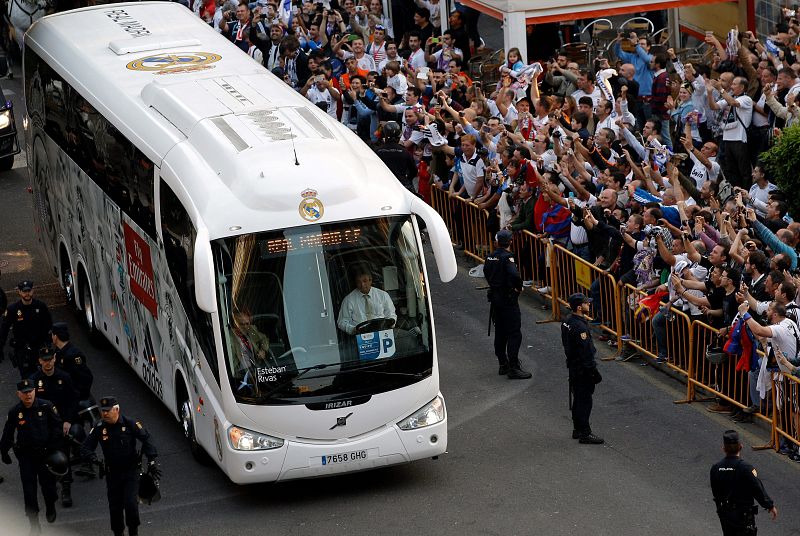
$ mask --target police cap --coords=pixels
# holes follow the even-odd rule
[[[117,399],[113,396],[108,396],[100,399],[99,406],[101,410],[111,410],[114,406],[118,405]]]
[[[31,291],[34,285],[32,281],[30,280],[23,280],[18,283],[17,288],[22,291]]]
[[[51,329],[51,333],[59,338],[60,340],[65,341],[69,340],[69,331],[68,324],[64,322],[57,322],[52,325]]]
[[[582,293],[575,293],[570,295],[568,299],[568,303],[571,309],[576,310],[582,303],[591,303],[593,300]]]
[[[35,390],[34,382],[29,379],[25,379],[17,382],[17,391],[25,393]]]
[[[723,443],[726,445],[738,445],[740,442],[740,440],[738,432],[734,430],[728,430],[723,433]]]
[[[40,360],[48,361],[55,358],[55,351],[47,347],[40,348],[38,356]]]
[[[498,232],[495,237],[497,244],[501,247],[505,247],[509,246],[512,240],[513,234],[511,231],[503,229]]]

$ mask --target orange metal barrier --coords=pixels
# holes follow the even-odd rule
[[[456,201],[453,198],[447,191],[435,186],[431,187],[431,206],[437,211],[444,221],[450,234],[451,243],[457,244],[455,218],[455,205]]]
[[[657,360],[659,351],[653,325],[654,317],[659,313],[666,315],[665,322],[667,345],[665,352],[668,358],[666,365],[680,374],[688,377],[691,365],[691,353],[694,346],[691,328],[691,319],[682,311],[670,307],[668,312],[657,311],[650,317],[637,316],[638,301],[648,294],[627,283],[620,289],[620,303],[623,326],[630,338],[625,341],[627,345]]]
[[[548,238],[540,238],[529,231],[524,230],[514,234],[514,238],[512,242],[512,250],[516,259],[518,260],[518,265],[522,279],[528,281],[533,281],[534,286],[549,286],[550,272],[548,248],[549,242]]]
[[[593,304],[593,314],[599,315],[602,322],[599,328],[617,338],[618,349],[621,347],[622,326],[620,312],[620,297],[619,288],[613,275],[584,260],[560,245],[556,244],[552,246],[550,261],[552,266],[553,280],[551,284],[551,290],[554,294],[554,300],[568,307],[567,299],[572,294],[579,292],[592,297],[592,288],[596,290],[595,295],[599,295],[599,303]]]
[[[493,237],[488,229],[489,212],[484,209],[480,209],[476,204],[464,199],[460,197],[455,197],[461,204],[456,212],[460,215],[463,228],[463,242],[464,252],[482,263],[493,250]]]
[[[720,398],[740,408],[745,408],[758,401],[759,411],[755,413],[754,417],[770,422],[772,421],[772,400],[770,395],[764,400],[751,401],[749,393],[749,376],[748,371],[736,371],[737,357],[732,356],[725,362],[719,365],[713,364],[706,359],[706,350],[708,345],[719,346],[723,343],[718,336],[718,330],[702,322],[694,321],[692,325],[692,332],[695,343],[694,362],[692,372],[689,376],[689,399],[694,398],[695,389],[699,388]]]
[[[432,187],[431,192],[431,204],[443,219],[450,233],[452,244],[462,244],[465,253],[482,262],[493,249],[493,238],[488,229],[489,212],[480,208],[475,204],[463,198],[451,194],[442,188]]]
[[[800,379],[791,375],[781,373],[775,375],[773,382],[774,418],[773,422],[774,430],[778,437],[782,437],[800,446]],[[777,440],[774,447],[779,448]]]

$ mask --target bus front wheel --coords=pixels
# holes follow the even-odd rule
[[[197,440],[195,433],[192,408],[190,401],[187,396],[180,405],[180,420],[183,431],[193,457],[197,461],[203,465],[208,465],[211,459]]]

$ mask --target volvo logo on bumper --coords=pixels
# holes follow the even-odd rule
[[[346,426],[348,418],[353,415],[353,412],[350,412],[349,414],[343,417],[337,417],[336,422],[329,430],[333,430],[338,427],[343,426],[341,427]]]

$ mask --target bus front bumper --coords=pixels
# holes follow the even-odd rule
[[[316,443],[287,440],[281,448],[261,451],[237,451],[227,446],[223,463],[228,475],[234,483],[243,484],[327,476],[342,473],[361,471],[437,456],[445,452],[447,445],[447,418],[439,423],[414,430],[405,431],[394,425],[384,427],[377,431],[344,443]]]

